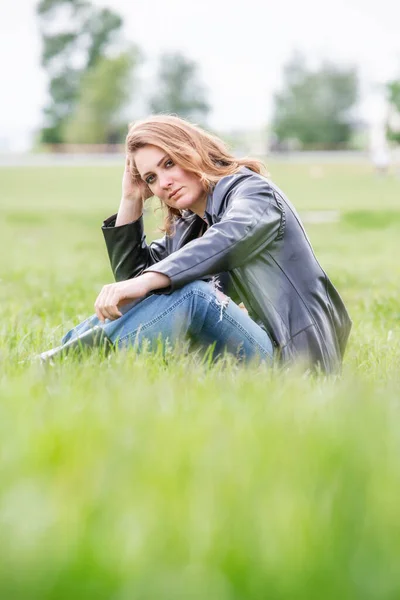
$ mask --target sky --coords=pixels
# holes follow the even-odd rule
[[[139,73],[143,98],[149,93],[159,57],[164,51],[180,51],[198,64],[200,77],[212,108],[208,123],[216,130],[256,129],[267,124],[272,112],[272,97],[282,84],[282,68],[294,52],[302,52],[314,67],[324,58],[343,66],[356,65],[361,78],[361,115],[367,120],[380,119],[384,111],[380,84],[392,78],[400,77],[400,38],[398,31],[400,20],[400,2],[392,0],[339,0],[328,2],[321,0],[198,0],[92,0],[93,4],[110,7],[124,17],[124,38],[139,45],[144,58]],[[0,152],[27,150],[34,134],[41,124],[41,112],[46,102],[47,77],[40,65],[41,46],[35,9],[37,0],[0,0],[0,73],[2,84],[0,100]],[[132,120],[145,115],[132,113]]]

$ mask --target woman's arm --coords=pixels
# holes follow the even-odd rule
[[[143,213],[143,206],[144,202],[143,193],[143,189],[133,185],[130,170],[130,163],[128,158],[126,158],[124,171],[122,181],[122,193],[120,205],[117,215],[115,226],[121,226],[138,220]]]
[[[158,289],[167,287],[171,284],[168,277],[159,273],[146,273],[136,278],[106,285],[102,289],[95,302],[95,312],[100,321],[103,322],[107,319],[113,320],[122,316],[120,307],[135,300],[142,298],[152,291]]]
[[[95,312],[102,323],[107,319],[113,320],[122,316],[119,307],[145,296],[152,291],[169,286],[170,281],[167,276],[157,273],[142,274],[144,268],[162,259],[166,254],[166,244],[164,239],[146,246],[142,216],[145,193],[144,189],[132,184],[128,159],[127,158],[122,181],[122,195],[118,213],[105,221],[103,225],[103,231],[113,272],[117,282],[103,286],[95,302]]]
[[[221,272],[230,271],[245,264],[256,254],[267,247],[283,234],[285,219],[282,205],[277,201],[274,191],[266,180],[256,175],[239,178],[235,175],[225,177],[217,184],[213,195],[227,194],[220,203],[226,207],[220,221],[213,224],[201,238],[193,240],[155,265],[146,268],[145,273],[158,272],[168,276],[171,281],[170,292],[196,279],[200,279],[207,275],[213,275]]]
[[[142,273],[145,269],[167,256],[166,241],[165,237],[152,243],[148,246],[145,239],[143,219],[144,189],[133,185],[130,173],[128,158],[126,160],[122,183],[122,194],[118,213],[107,219],[103,224],[102,229],[106,244],[112,270],[116,281],[122,281],[136,277]]]

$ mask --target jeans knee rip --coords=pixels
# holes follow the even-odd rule
[[[215,294],[216,298],[216,302],[220,309],[220,314],[219,321],[222,321],[223,317],[223,311],[228,305],[229,301],[229,297],[224,294],[221,290],[221,285],[219,280],[217,276],[213,276],[210,282],[212,289]]]

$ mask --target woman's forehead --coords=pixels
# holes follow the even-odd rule
[[[151,168],[158,166],[158,164],[167,154],[164,150],[156,146],[151,145],[147,145],[140,148],[133,153],[133,157],[139,172],[142,173]]]

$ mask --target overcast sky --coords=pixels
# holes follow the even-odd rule
[[[207,0],[93,0],[94,4],[111,7],[125,18],[125,37],[140,45],[145,60],[141,69],[142,89],[144,95],[154,73],[158,55],[167,50],[180,50],[199,64],[201,77],[213,110],[208,122],[220,131],[238,128],[255,128],[265,124],[270,116],[272,95],[280,85],[283,65],[297,48],[315,62],[327,58],[344,65],[356,64],[361,75],[363,96],[362,113],[368,118],[381,108],[375,85],[400,75],[400,2],[396,0],[337,0],[330,2],[319,0]],[[25,148],[34,130],[40,126],[42,108],[46,99],[47,76],[40,67],[40,41],[35,14],[36,0],[0,0],[0,71],[2,82],[0,121],[0,150]]]

